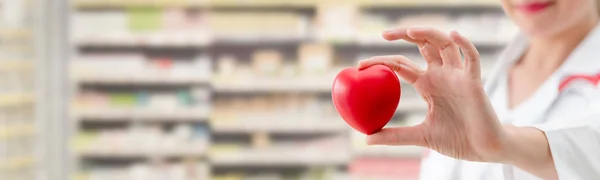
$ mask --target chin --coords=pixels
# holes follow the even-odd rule
[[[520,26],[523,32],[529,36],[532,37],[549,37],[554,35],[558,33],[562,28],[554,26],[550,24],[536,23],[527,23],[524,25]]]

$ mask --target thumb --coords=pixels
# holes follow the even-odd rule
[[[422,130],[421,126],[417,125],[418,126],[407,127],[403,127],[385,128],[378,132],[374,134],[368,135],[366,141],[368,145],[409,145],[422,146],[426,146],[425,136]]]

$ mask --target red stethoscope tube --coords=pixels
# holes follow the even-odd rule
[[[573,75],[566,78],[560,83],[559,88],[559,92],[561,92],[573,82],[581,80],[586,81],[592,84],[597,86],[599,84],[600,80],[600,73],[599,73],[595,75]]]

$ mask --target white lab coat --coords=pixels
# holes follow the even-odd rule
[[[523,35],[519,36],[510,44],[501,55],[495,68],[491,73],[485,84],[485,89],[501,121],[519,126],[526,126],[535,127],[545,132],[560,180],[577,180],[600,179],[600,84],[596,85],[588,81],[580,80],[574,81],[566,86],[563,90],[559,91],[559,87],[566,77],[577,75],[590,75],[595,76],[600,73],[600,25],[598,25],[572,53],[558,70],[537,90],[532,97],[513,109],[509,109],[507,103],[507,79],[508,70],[522,55],[527,46],[527,40]],[[425,180],[536,180],[540,179],[518,168],[509,165],[473,162],[453,159],[432,151],[422,160],[420,179]]]

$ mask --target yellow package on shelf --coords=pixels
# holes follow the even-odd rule
[[[19,169],[25,167],[30,166],[33,164],[34,160],[33,156],[17,156],[19,157],[14,157],[9,159],[1,164],[0,165],[0,169],[5,170]]]
[[[0,141],[6,140],[9,139],[32,135],[35,131],[35,126],[31,123],[24,123],[26,124],[21,124],[9,125],[9,127],[1,129],[0,132]]]
[[[31,61],[27,60],[0,60],[0,71],[17,71],[30,70],[33,68],[33,64]]]
[[[243,180],[244,178],[244,174],[240,173],[231,173],[233,174],[219,175],[214,176],[210,179],[215,180]]]
[[[151,32],[156,31],[160,29],[162,25],[162,11],[156,8],[133,8],[129,9],[128,8],[129,27],[132,31],[137,32]]]
[[[234,144],[212,144],[209,150],[209,154],[223,154],[223,153],[227,154],[231,153],[240,152],[244,147],[240,146],[242,145]]]
[[[73,174],[71,179],[76,180],[89,180],[90,178],[90,177],[89,173],[85,173],[81,172],[79,173],[75,173],[74,176]]]
[[[33,95],[29,93],[12,93],[4,94],[0,93],[0,107],[18,106],[32,103],[34,98],[33,99]]]
[[[31,35],[31,30],[23,28],[2,28],[4,29],[0,29],[0,36],[7,37],[18,37],[27,36]]]

